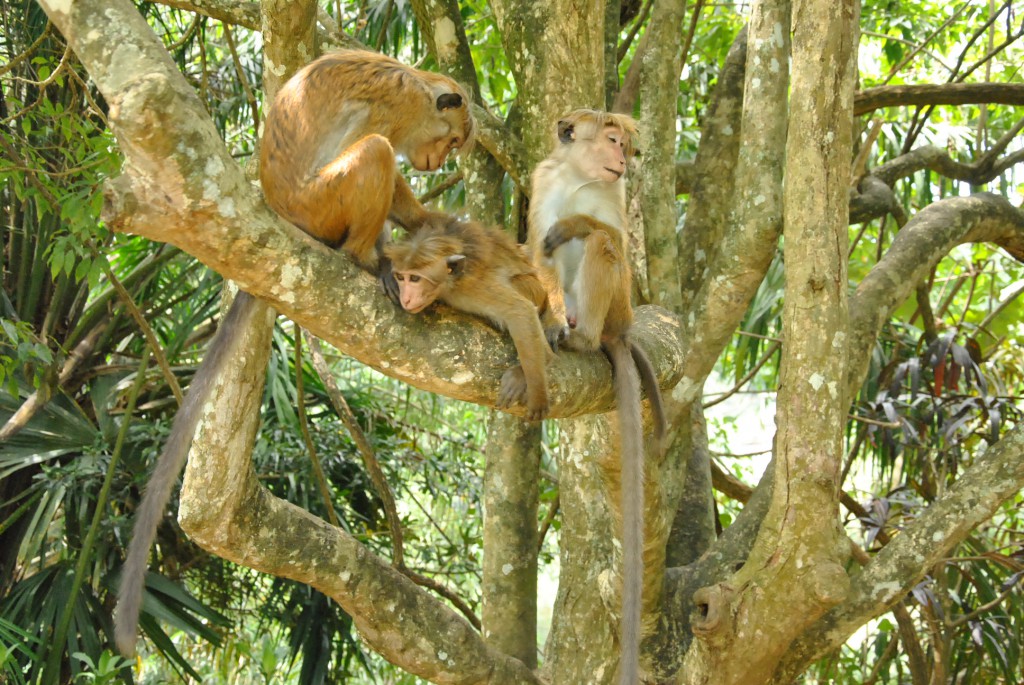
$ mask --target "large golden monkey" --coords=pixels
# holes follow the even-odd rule
[[[349,50],[328,54],[303,68],[281,88],[267,116],[261,148],[260,176],[266,200],[282,216],[311,235],[332,246],[341,246],[366,268],[377,267],[377,243],[387,218],[413,231],[434,216],[417,201],[396,167],[395,156],[404,156],[417,171],[434,171],[442,165],[450,152],[463,146],[472,137],[473,125],[465,92],[450,78],[409,67],[389,57],[375,53]]]
[[[418,313],[438,299],[455,308],[487,319],[500,329],[509,331],[521,363],[505,372],[500,385],[497,404],[500,409],[525,402],[528,420],[540,420],[547,414],[548,406],[546,365],[552,353],[545,336],[543,321],[549,328],[558,324],[549,307],[547,294],[533,266],[510,236],[498,228],[486,227],[474,222],[452,221],[446,226],[424,228],[406,241],[385,245],[384,252],[391,260],[400,291],[400,304],[411,313]]]
[[[268,205],[318,241],[345,249],[364,269],[379,271],[377,242],[382,241],[385,220],[390,218],[413,232],[425,223],[446,222],[449,216],[425,210],[397,170],[395,154],[403,156],[418,170],[437,170],[451,151],[460,148],[471,138],[473,126],[466,94],[451,78],[411,68],[383,55],[361,51],[342,51],[322,56],[296,73],[280,90],[267,115],[261,153],[260,179]],[[180,408],[139,507],[120,583],[114,638],[122,654],[134,653],[148,554],[177,477],[185,462],[202,409],[226,359],[231,357],[254,311],[252,296],[239,292],[218,330]],[[379,269],[387,289],[391,269]],[[398,292],[392,281],[389,295]]]
[[[636,134],[635,121],[628,116],[580,108],[558,122],[556,150],[535,169],[532,179],[528,242],[539,265],[552,269],[563,294],[569,332],[564,344],[580,351],[604,350],[612,362],[621,436],[622,547],[623,563],[620,682],[624,685],[639,683],[639,645],[641,637],[641,602],[643,571],[643,469],[644,451],[640,391],[641,381],[651,401],[655,422],[655,442],[659,449],[666,430],[660,392],[652,366],[642,349],[627,338],[634,316],[630,301],[631,272],[628,260],[624,177]]]

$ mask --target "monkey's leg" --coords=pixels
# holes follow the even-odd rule
[[[596,351],[600,347],[601,339],[615,294],[616,286],[621,287],[620,270],[625,268],[614,243],[606,231],[594,232],[584,242],[584,254],[576,279],[571,285],[572,297],[567,297],[567,303],[572,300],[575,311],[566,311],[570,321],[575,319],[576,325],[570,332],[566,343],[568,347],[582,351]]]
[[[321,219],[309,230],[315,236],[331,244],[338,243],[365,268],[375,271],[377,266],[376,244],[392,205],[397,171],[393,149],[385,137],[374,134],[360,139],[319,172],[318,176],[309,183],[304,191],[305,199],[311,211],[320,213]],[[320,229],[320,234],[311,229]]]
[[[533,303],[536,308],[545,336],[551,351],[557,351],[558,347],[565,339],[568,333],[567,325],[552,309],[547,291],[538,276],[533,273],[524,273],[511,278],[512,286],[524,297]]]

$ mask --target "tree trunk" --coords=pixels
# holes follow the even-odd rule
[[[532,669],[537,666],[537,581],[538,533],[537,522],[541,427],[539,422],[528,422],[493,410],[490,417],[484,479],[484,508],[482,590],[483,601],[482,622],[485,641],[504,653],[515,657]]]

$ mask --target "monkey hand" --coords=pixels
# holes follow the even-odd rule
[[[559,346],[566,341],[569,335],[569,326],[560,324],[546,328],[544,332],[546,339],[553,352],[558,352]]]
[[[543,253],[544,257],[550,257],[555,249],[572,239],[579,238],[585,238],[590,232],[589,226],[587,226],[585,222],[575,221],[572,218],[560,220],[553,224],[547,232],[542,245]]]
[[[499,390],[497,408],[505,409],[518,404],[526,404],[527,410],[525,418],[531,421],[542,420],[547,414],[549,407],[545,388],[541,388],[539,392],[529,392],[524,372],[522,366],[518,365],[507,370],[502,378]]]
[[[394,304],[399,305],[401,304],[399,288],[398,283],[394,275],[391,261],[388,257],[381,256],[378,263],[378,280],[381,287],[385,294]]]

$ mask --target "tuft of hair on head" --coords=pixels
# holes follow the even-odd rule
[[[412,271],[421,269],[452,256],[463,252],[463,246],[461,241],[454,237],[421,231],[404,242],[386,244],[383,250],[386,257],[392,261],[393,269],[403,271]]]
[[[559,142],[566,143],[571,139],[580,140],[592,140],[602,131],[609,126],[617,128],[625,134],[625,148],[624,152],[627,158],[631,157],[635,154],[638,134],[637,122],[630,116],[625,114],[587,108],[579,108],[560,118],[556,128],[556,135]]]

